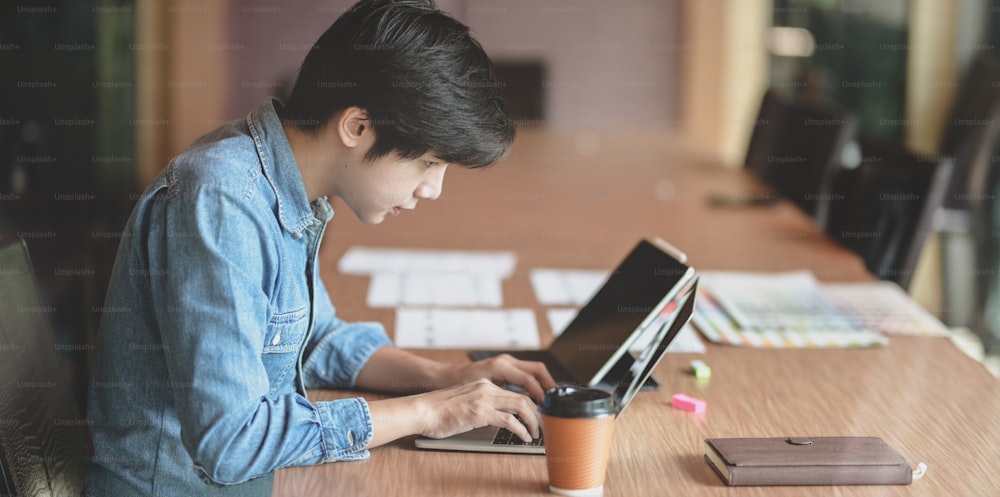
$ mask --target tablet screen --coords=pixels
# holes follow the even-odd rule
[[[682,292],[679,298],[683,303],[677,306],[678,299],[671,301],[672,311],[668,312],[669,316],[667,323],[658,330],[647,330],[646,333],[653,333],[654,336],[650,343],[636,359],[628,373],[622,377],[615,389],[614,396],[619,409],[618,416],[620,417],[622,412],[635,395],[663,357],[669,345],[689,320],[693,312],[697,291],[697,279],[695,279],[693,285]]]
[[[610,275],[603,285],[580,311],[548,349],[575,378],[592,382],[600,378],[626,351],[640,331],[657,317],[663,307],[694,274],[692,269],[649,241],[642,240]]]

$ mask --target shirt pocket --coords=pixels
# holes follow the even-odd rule
[[[270,388],[272,392],[280,389],[289,372],[294,370],[297,363],[298,353],[308,330],[308,308],[302,308],[292,311],[273,314],[268,324],[262,355],[263,363],[271,384]]]

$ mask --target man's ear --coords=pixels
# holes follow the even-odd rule
[[[336,123],[339,136],[344,145],[351,148],[356,147],[363,142],[370,130],[367,111],[356,106],[352,106],[344,110],[340,115]]]

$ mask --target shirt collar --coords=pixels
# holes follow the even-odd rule
[[[304,182],[285,133],[278,113],[282,106],[279,100],[269,97],[247,116],[246,121],[265,175],[275,192],[277,200],[279,222],[282,228],[294,236],[300,237],[305,229],[312,224],[315,218],[306,193]]]

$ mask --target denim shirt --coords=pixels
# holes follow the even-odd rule
[[[85,494],[100,497],[145,496],[270,496],[273,474],[278,468],[366,458],[373,431],[368,404],[361,398],[311,403],[304,388],[347,388],[355,385],[358,373],[376,349],[391,343],[378,323],[347,323],[338,319],[319,274],[317,255],[324,228],[334,213],[324,197],[309,203],[301,176],[279,118],[280,101],[268,99],[244,119],[206,134],[172,161],[141,196],[122,235],[103,312],[91,381],[88,416],[94,443],[94,455],[89,461]]]

